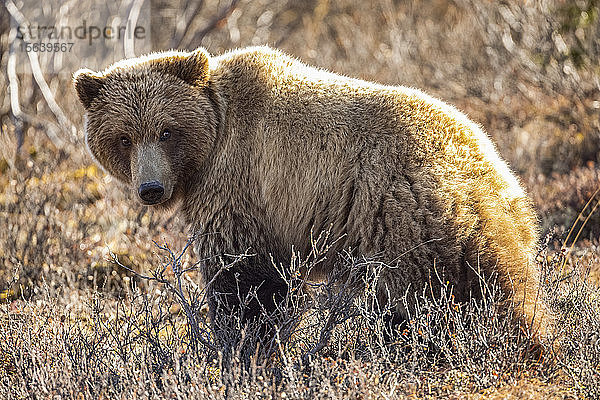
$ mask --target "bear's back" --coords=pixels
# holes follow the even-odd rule
[[[271,130],[277,135],[293,135],[293,137],[279,137],[274,140],[279,146],[292,142],[304,146],[297,151],[314,151],[314,144],[330,149],[338,156],[348,151],[375,151],[382,157],[393,157],[399,168],[426,166],[450,187],[462,184],[470,184],[492,174],[491,182],[500,183],[497,188],[508,198],[523,197],[524,193],[518,181],[498,154],[489,138],[478,125],[457,109],[419,90],[402,86],[388,86],[352,78],[309,66],[279,51],[266,47],[250,47],[215,58],[213,68],[235,71],[245,83],[237,90],[233,89],[237,95],[254,97],[257,105],[267,103],[261,108],[264,125],[279,128]],[[357,157],[352,153],[347,157]]]

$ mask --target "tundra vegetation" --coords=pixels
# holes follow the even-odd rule
[[[312,237],[313,252],[306,257],[293,257],[284,274],[290,288],[276,315],[264,315],[277,330],[271,342],[258,346],[258,325],[239,331],[241,345],[230,360],[223,359],[208,321],[204,286],[200,281],[186,228],[176,213],[166,215],[140,205],[93,164],[83,145],[81,110],[67,74],[36,70],[35,60],[15,51],[11,20],[36,17],[19,12],[19,5],[7,0],[0,9],[0,357],[0,394],[10,398],[156,398],[160,397],[235,398],[569,398],[600,398],[599,290],[600,276],[600,168],[600,44],[599,1],[488,2],[457,0],[352,2],[237,0],[230,1],[153,0],[149,2],[152,49],[205,47],[212,53],[255,44],[270,44],[311,64],[365,80],[418,87],[458,107],[486,129],[533,199],[543,229],[537,261],[544,272],[542,295],[558,318],[555,334],[540,348],[536,348],[526,327],[515,325],[493,277],[480,282],[484,298],[456,304],[447,285],[436,298],[416,294],[417,311],[390,344],[383,322],[388,312],[377,305],[371,284],[363,291],[348,290],[356,278],[375,283],[381,266],[371,259],[345,257],[346,271],[306,290],[294,290],[306,285],[295,272],[318,265],[334,237]],[[87,0],[62,2],[69,6],[85,7]],[[130,12],[139,2],[124,2],[123,12]],[[43,11],[60,17],[59,10],[47,9]]]

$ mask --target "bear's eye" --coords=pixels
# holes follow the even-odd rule
[[[123,135],[120,139],[120,141],[123,147],[127,147],[131,146],[131,141],[128,137],[124,136]]]
[[[160,141],[166,141],[171,136],[171,132],[169,130],[165,129],[161,134],[160,137]]]

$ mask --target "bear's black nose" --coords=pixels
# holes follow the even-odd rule
[[[154,204],[158,203],[161,199],[164,193],[164,188],[160,182],[156,181],[146,182],[141,184],[138,190],[138,194],[142,200],[149,204]]]

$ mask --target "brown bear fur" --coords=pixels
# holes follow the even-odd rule
[[[255,254],[214,279],[210,293],[231,294],[227,302],[235,307],[238,290],[242,295],[258,286],[258,298],[270,310],[287,288],[273,264],[288,264],[293,250],[306,254],[311,249],[310,236],[326,230],[337,240],[335,250],[352,250],[354,254],[374,257],[388,264],[379,281],[381,299],[398,300],[409,289],[419,290],[438,276],[453,283],[456,296],[464,301],[476,287],[478,270],[488,276],[495,273],[518,314],[539,335],[545,334],[552,317],[538,299],[540,276],[534,258],[538,234],[535,214],[525,193],[484,132],[458,110],[415,89],[374,84],[312,68],[276,50],[257,46],[212,57],[203,49],[189,52],[171,51],[118,62],[99,74],[85,69],[75,74],[75,88],[87,112],[86,137],[90,152],[108,172],[137,190],[143,182],[154,181],[164,186],[164,193],[156,203],[165,208],[177,204],[193,230],[201,233],[195,247],[199,257],[208,259],[202,270],[206,283],[212,280],[227,256],[249,251]],[[311,278],[320,279],[333,267],[331,263],[312,271]],[[220,312],[213,300],[210,313],[218,320]],[[251,318],[260,310],[255,303],[246,317]],[[171,136],[161,141],[162,131],[168,130]]]

